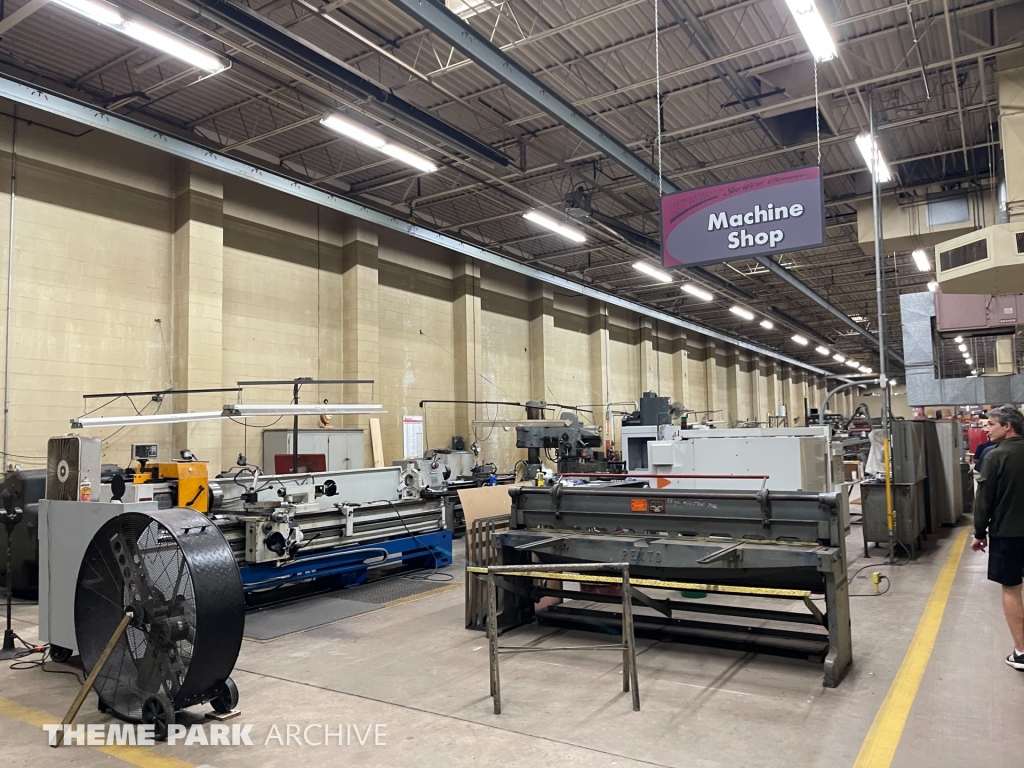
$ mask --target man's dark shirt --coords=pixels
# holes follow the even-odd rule
[[[999,442],[996,447],[985,453],[974,510],[975,537],[984,540],[989,535],[996,537],[1024,537],[1024,437],[1012,437]]]

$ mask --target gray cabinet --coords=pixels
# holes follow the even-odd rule
[[[326,471],[337,471],[364,468],[364,432],[360,429],[302,429],[298,430],[300,454],[323,454],[326,459]],[[275,465],[274,455],[293,454],[293,431],[289,429],[268,429],[263,431],[263,468],[266,473],[273,473]]]

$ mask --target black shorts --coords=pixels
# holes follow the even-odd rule
[[[988,579],[1008,587],[1019,586],[1024,580],[1024,537],[989,537]]]

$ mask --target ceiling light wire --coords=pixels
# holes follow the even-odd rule
[[[654,16],[655,70],[657,125],[656,129],[658,184],[659,200],[663,195],[662,148],[662,106],[660,80],[660,47],[659,24],[659,0],[653,0],[654,8]]]
[[[817,165],[821,167],[821,149],[820,126],[819,95],[817,59],[812,56],[812,60],[814,80],[815,114],[816,126]]]

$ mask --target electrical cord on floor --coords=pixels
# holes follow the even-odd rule
[[[75,670],[71,669],[49,669],[45,666],[47,661],[51,661],[49,644],[40,646],[29,646],[23,651],[16,655],[10,666],[11,670],[18,671],[37,668],[41,669],[44,673],[72,675],[79,684],[84,684],[84,677]],[[37,660],[27,658],[36,654],[42,654],[41,658]]]
[[[407,580],[422,581],[426,581],[445,582],[454,580],[454,574],[444,574],[438,573],[438,561],[437,556],[433,549],[425,545],[416,535],[412,533],[394,502],[389,500],[385,500],[397,514],[402,524],[409,536],[421,546],[428,550],[432,556],[434,563],[434,569],[428,574],[416,574],[404,576]],[[431,578],[436,575],[444,578]]]

